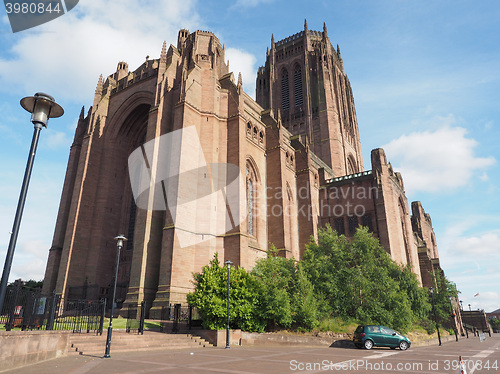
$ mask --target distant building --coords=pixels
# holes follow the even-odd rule
[[[500,320],[500,309],[497,309],[490,313],[486,313],[488,319],[493,318],[498,320],[499,322]]]
[[[93,104],[86,115],[82,109],[70,154],[53,242],[49,254],[44,283],[44,292],[56,292],[70,298],[107,298],[114,274],[115,248],[114,236],[122,232],[129,240],[122,252],[118,280],[119,298],[127,304],[136,304],[145,299],[154,309],[170,303],[184,302],[186,293],[193,289],[192,272],[198,272],[218,251],[220,259],[250,269],[259,258],[265,257],[271,242],[284,257],[300,259],[311,236],[316,239],[319,227],[329,224],[340,233],[350,237],[359,225],[367,226],[394,260],[403,265],[409,264],[424,286],[432,285],[432,274],[440,269],[438,251],[431,221],[419,201],[409,204],[405,195],[402,176],[393,170],[381,148],[371,152],[371,169],[364,168],[353,94],[339,49],[332,46],[325,25],[322,31],[310,31],[306,23],[303,31],[280,41],[272,39],[265,65],[257,71],[256,101],[243,91],[241,75],[236,80],[225,61],[225,48],[212,32],[180,30],[176,46],[164,44],[159,59],[148,59],[133,72],[125,62],[118,63],[116,72],[98,81]],[[228,193],[228,188],[216,188],[207,192],[208,199],[198,194],[208,185],[213,186],[215,165],[235,165],[241,179],[236,178],[236,193]],[[146,176],[156,181],[136,194],[134,180]],[[131,169],[131,154],[142,154],[143,169]],[[198,176],[194,183],[182,184],[182,175]],[[198,171],[183,169],[182,165],[200,166]],[[161,179],[166,167],[170,176],[167,182]],[[161,143],[162,136],[171,134],[170,142]],[[224,183],[234,180],[224,173]],[[236,201],[237,210],[229,203]]]

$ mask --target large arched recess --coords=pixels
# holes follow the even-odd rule
[[[147,138],[149,114],[154,102],[154,94],[146,91],[141,91],[133,94],[129,97],[115,110],[110,115],[103,132],[106,146],[103,162],[107,163],[112,159],[114,173],[107,173],[109,178],[113,178],[115,187],[110,199],[115,200],[119,194],[121,199],[116,201],[115,207],[119,210],[119,227],[117,232],[122,233],[129,239],[121,254],[117,288],[117,299],[125,300],[130,283],[130,278],[134,244],[136,236],[136,223],[138,219],[138,210],[135,203],[132,191],[128,169],[128,158],[133,151],[144,143]]]

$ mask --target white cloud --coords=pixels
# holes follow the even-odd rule
[[[408,135],[404,135],[384,146],[389,160],[393,162],[395,169],[402,173],[408,194],[419,191],[434,192],[447,191],[454,188],[467,185],[475,173],[494,165],[496,161],[494,157],[477,157],[474,150],[478,145],[477,141],[467,136],[467,129],[460,127],[450,127],[450,117],[443,118],[444,126],[434,131],[414,132]],[[487,176],[483,173],[481,177],[483,181]]]
[[[253,55],[249,53],[239,49],[233,48],[226,48],[225,56],[227,61],[229,59],[229,69],[234,73],[236,80],[240,71],[242,75],[243,86],[243,90],[252,97],[255,98],[255,94],[256,70],[255,65],[258,59]]]
[[[487,233],[480,236],[471,237],[465,238],[460,238],[456,241],[454,246],[457,251],[461,252],[465,255],[474,256],[486,256],[495,255],[500,258],[500,236],[496,233]]]
[[[109,0],[81,2],[69,13],[37,28],[33,31],[24,33],[9,52],[9,56],[0,59],[0,86],[5,90],[18,89],[20,94],[35,92],[40,89],[51,93],[57,100],[90,101],[100,74],[106,76],[114,71],[118,61],[127,61],[131,69],[138,67],[143,61],[146,55],[159,56],[163,40],[175,45],[178,29],[198,24],[199,18],[195,10],[195,0],[163,0],[160,7],[157,2],[140,2],[136,0],[125,0],[118,2]]]
[[[44,139],[44,143],[47,145],[49,149],[67,149],[71,145],[72,139],[68,134],[64,132],[52,131],[53,132],[48,132],[48,134]]]
[[[497,290],[500,283],[500,231],[488,231],[475,235],[466,235],[477,226],[483,226],[488,222],[495,226],[498,221],[498,217],[471,215],[460,221],[450,221],[447,228],[439,240],[440,263],[445,272],[448,279],[456,283],[458,289],[461,293],[460,299],[464,301],[464,308],[468,310],[469,303],[472,309],[483,309],[490,311],[500,308],[500,297]],[[477,297],[473,297],[477,293],[481,295]]]
[[[245,8],[245,9],[259,6],[261,4],[267,4],[272,2],[275,0],[237,0],[235,4],[230,8],[232,9]]]

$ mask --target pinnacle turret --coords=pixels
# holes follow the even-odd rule
[[[167,55],[167,50],[166,41],[163,42],[161,53],[160,56],[160,61],[166,61]]]

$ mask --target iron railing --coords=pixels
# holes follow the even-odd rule
[[[50,296],[41,295],[41,289],[32,290],[23,288],[21,282],[17,282],[7,290],[4,304],[0,314],[0,324],[4,324],[7,331],[17,327],[23,330],[70,330],[74,332],[94,332],[97,334],[102,334],[105,310],[106,308],[106,300],[95,301],[89,300],[66,300],[55,294],[55,292]]]

